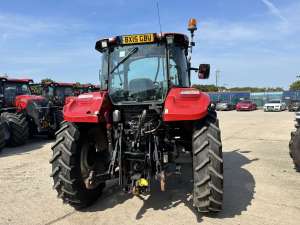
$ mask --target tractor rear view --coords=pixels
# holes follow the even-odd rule
[[[192,68],[190,62],[196,21],[192,19],[189,23],[192,38],[191,43],[186,35],[177,33],[126,35],[99,40],[96,44],[96,50],[102,53],[101,91],[83,94],[71,99],[64,107],[64,116],[65,120],[57,134],[55,143],[52,147],[53,153],[51,160],[54,185],[59,197],[65,202],[76,208],[83,208],[93,203],[100,195],[107,180],[117,178],[120,186],[127,193],[137,195],[150,193],[150,184],[154,179],[159,180],[161,191],[167,191],[166,177],[179,171],[180,167],[176,161],[182,152],[189,152],[191,156],[193,179],[193,202],[199,212],[217,212],[222,209],[223,189],[223,166],[221,137],[217,115],[213,108],[208,95],[190,87],[192,71],[197,71],[200,79],[208,79],[210,68],[209,64],[202,64],[197,68]]]

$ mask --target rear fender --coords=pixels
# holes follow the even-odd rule
[[[42,96],[34,95],[18,95],[20,96],[16,96],[15,102],[15,106],[16,106],[18,112],[22,111],[27,109],[28,105],[29,104],[33,101],[43,101],[46,99]]]
[[[108,94],[105,90],[100,92],[96,92],[86,93],[80,95],[76,97],[69,98],[63,109],[64,116],[64,120],[69,122],[84,123],[98,123],[103,120],[105,120],[105,114],[111,110],[111,104],[108,97]]]
[[[164,106],[163,121],[167,122],[176,121],[187,121],[198,120],[204,118],[208,113],[208,108],[211,101],[209,96],[205,93],[199,91],[199,90],[192,88],[172,88],[169,92],[166,98]]]

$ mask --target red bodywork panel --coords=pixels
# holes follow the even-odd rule
[[[96,92],[86,93],[82,94],[77,97],[68,98],[67,102],[63,110],[64,116],[64,120],[71,122],[97,123],[104,119],[105,113],[111,109],[111,105],[108,98],[108,94],[105,90],[100,92]]]
[[[16,106],[18,111],[20,111],[26,109],[29,102],[33,100],[36,101],[43,101],[46,99],[42,96],[34,95],[18,95],[20,96],[16,96],[15,102],[15,106]]]
[[[66,105],[72,100],[78,97],[76,96],[68,96],[65,98],[65,102],[64,105]]]
[[[208,108],[210,104],[210,97],[205,93],[203,93],[196,89],[192,88],[172,88],[169,92],[165,101],[164,107],[163,120],[166,122],[177,121],[198,120],[204,118],[208,113]]]

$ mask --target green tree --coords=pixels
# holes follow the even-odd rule
[[[31,84],[30,87],[31,93],[34,95],[42,95],[42,87],[38,84]]]
[[[81,88],[81,83],[80,82],[76,82],[75,84],[75,88]]]
[[[300,80],[293,82],[290,86],[290,90],[295,91],[296,90],[300,90]]]
[[[55,81],[49,78],[45,78],[41,80],[42,85],[44,83],[48,83],[55,82]]]
[[[32,93],[32,94],[37,95],[42,95],[42,86],[40,84],[36,83],[35,84],[31,84],[30,88]],[[45,78],[41,80],[41,84],[53,82],[55,81],[49,78]]]
[[[204,92],[217,92],[218,90],[218,88],[214,85],[202,85],[194,84],[192,87]]]

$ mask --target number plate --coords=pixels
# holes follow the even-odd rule
[[[140,34],[138,35],[130,35],[122,36],[122,43],[125,44],[135,44],[150,43],[154,42],[154,34]]]

